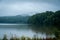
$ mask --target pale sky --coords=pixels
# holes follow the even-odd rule
[[[41,12],[39,13],[46,11],[55,11],[60,10],[60,0],[0,0],[0,16],[8,16],[21,15],[32,15],[36,13]]]

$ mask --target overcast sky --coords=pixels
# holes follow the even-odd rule
[[[60,10],[60,0],[0,0],[0,16],[7,16],[20,15],[30,15],[34,14],[38,12],[51,11],[53,11]]]

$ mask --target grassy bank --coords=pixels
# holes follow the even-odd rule
[[[36,37],[35,36],[31,38],[22,36],[23,37],[18,38],[20,37],[13,36],[15,37],[12,36],[8,39],[7,35],[5,34],[2,39],[0,39],[1,40],[60,40],[60,37],[57,33],[55,38],[46,38],[48,37],[44,38],[40,38]],[[59,36],[59,37],[58,38],[58,36]]]

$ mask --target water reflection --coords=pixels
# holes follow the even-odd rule
[[[6,32],[6,34],[9,39],[12,35],[15,36],[16,34],[16,37],[20,37],[23,36],[31,38],[54,38],[55,37],[54,32],[58,30],[56,27],[52,26],[42,26],[30,25],[0,25],[0,38],[4,38],[3,37]]]
[[[45,38],[47,37],[47,38],[52,38],[55,37],[55,31],[58,31],[58,28],[56,28],[55,26],[37,26],[37,25],[30,25],[30,27],[32,31],[35,32],[37,36],[39,37],[39,34],[41,34],[43,37],[45,36]],[[43,36],[43,35],[45,35]]]
[[[32,30],[39,33],[40,32],[50,34],[54,33],[57,29],[58,30],[55,26],[39,26],[33,25],[29,25]]]

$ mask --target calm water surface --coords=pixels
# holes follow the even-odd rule
[[[4,34],[7,34],[7,36],[9,39],[12,35],[15,36],[19,37],[24,36],[32,38],[35,34],[36,36],[36,30],[34,28],[30,28],[32,27],[27,24],[0,24],[0,38],[3,38]],[[46,34],[44,33],[39,32],[37,35],[38,37],[42,38],[46,38]],[[43,30],[44,30],[44,29],[43,28]]]

